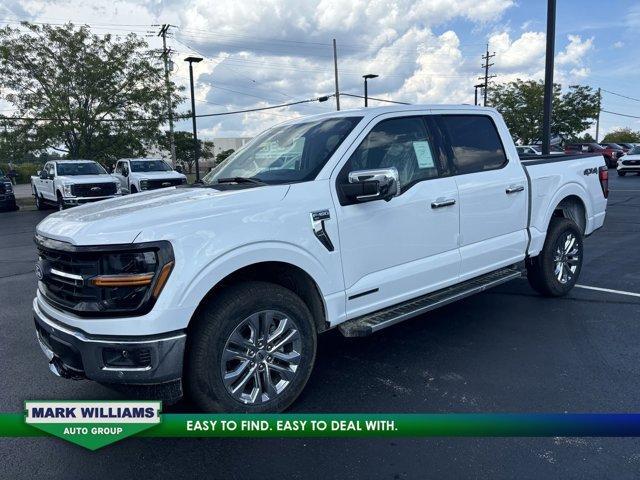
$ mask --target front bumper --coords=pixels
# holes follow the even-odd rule
[[[617,167],[617,171],[626,172],[640,172],[640,164],[632,165],[627,165],[621,164],[619,163]]]
[[[118,197],[121,195],[109,195],[111,196],[91,197],[63,197],[64,205],[70,207],[92,202],[109,199]]]
[[[91,336],[82,331],[61,324],[45,314],[40,307],[37,298],[33,300],[33,310],[38,342],[49,361],[51,371],[57,375],[69,378],[86,378],[102,383],[142,385],[167,383],[181,379],[186,338],[185,332],[172,332],[165,335],[134,337]],[[144,365],[132,367],[115,366],[108,363],[109,352],[126,351],[130,355],[145,359]]]

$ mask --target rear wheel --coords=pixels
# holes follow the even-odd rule
[[[583,250],[582,233],[579,227],[571,220],[564,218],[553,218],[549,227],[543,248],[539,255],[529,260],[527,264],[528,279],[532,287],[541,294],[547,296],[562,296],[568,293],[576,283],[580,273],[583,259]]]
[[[229,287],[220,292],[215,300],[201,310],[194,322],[186,357],[185,382],[188,393],[197,406],[205,411],[258,413],[265,412],[278,412],[287,408],[298,396],[308,380],[314,363],[316,351],[316,330],[311,313],[303,301],[291,291],[278,285],[262,282],[247,282]]]

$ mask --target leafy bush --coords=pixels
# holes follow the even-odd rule
[[[30,183],[30,178],[32,175],[36,175],[38,171],[42,168],[42,165],[38,163],[22,163],[20,164],[14,164],[14,168],[17,173],[16,182],[17,184],[26,183]],[[10,170],[8,163],[0,163],[0,169],[4,171],[7,175]]]

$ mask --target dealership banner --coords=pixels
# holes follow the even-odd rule
[[[395,414],[391,413],[355,414],[161,414],[161,402],[128,401],[116,402],[92,401],[86,402],[34,401],[25,403],[26,414],[0,413],[0,437],[29,437],[54,435],[93,450],[130,436],[187,438],[204,437],[289,438],[312,437],[358,438],[375,437],[515,437],[519,436],[536,437],[640,437],[640,414]]]

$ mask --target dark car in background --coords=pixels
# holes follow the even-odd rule
[[[2,169],[0,169],[0,211],[12,211],[19,210],[15,200],[15,197],[11,180],[7,177]]]
[[[627,153],[630,148],[620,143],[608,142],[604,143],[600,144],[605,148],[610,148],[616,150],[620,150],[625,154]]]
[[[602,154],[606,163],[609,168],[617,168],[617,160],[625,154],[621,147],[618,148],[606,147],[594,142],[587,142],[585,143],[581,143],[567,144],[565,147],[565,153],[570,154],[580,153],[591,154]]]

